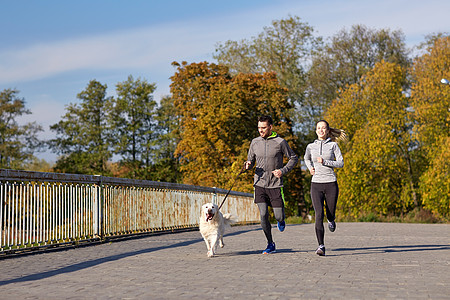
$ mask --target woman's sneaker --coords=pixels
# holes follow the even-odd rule
[[[320,245],[317,249],[315,253],[320,256],[325,256],[325,247],[324,245]]]
[[[328,221],[328,227],[331,232],[334,232],[336,229],[336,225],[335,221]]]
[[[271,243],[269,243],[267,247],[262,253],[263,254],[268,254],[276,252],[275,243],[273,242]]]

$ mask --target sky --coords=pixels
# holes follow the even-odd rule
[[[379,0],[375,1],[355,0],[309,0],[229,0],[225,1],[201,0],[82,0],[71,1],[51,0],[0,0],[0,92],[7,88],[19,90],[18,96],[24,99],[26,107],[33,113],[20,118],[20,122],[38,122],[45,130],[38,136],[42,139],[54,138],[54,134],[48,127],[60,121],[68,104],[80,103],[76,96],[87,87],[89,81],[96,80],[108,86],[108,96],[115,96],[115,85],[126,80],[129,75],[156,84],[155,101],[170,93],[170,78],[174,73],[173,61],[193,63],[203,61],[214,62],[213,55],[217,45],[230,40],[238,41],[255,37],[274,21],[295,16],[314,28],[314,35],[328,38],[343,29],[350,29],[352,25],[361,24],[373,29],[401,30],[405,34],[407,47],[412,47],[424,41],[426,36],[433,33],[450,31],[450,1],[422,0]],[[50,162],[56,161],[57,155],[49,151],[35,155]]]

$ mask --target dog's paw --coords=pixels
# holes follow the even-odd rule
[[[224,247],[224,243],[222,242],[218,244],[220,245],[219,246],[222,248]]]
[[[207,256],[211,258],[211,257],[215,256],[214,255],[213,251],[208,251]]]

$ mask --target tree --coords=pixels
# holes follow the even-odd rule
[[[308,80],[307,97],[304,104],[308,107],[304,112],[309,113],[304,116],[305,123],[309,120],[314,122],[320,119],[332,102],[337,96],[340,90],[344,89],[350,85],[358,82],[362,76],[373,69],[376,63],[383,61],[395,63],[405,68],[409,66],[408,52],[405,45],[405,37],[401,30],[393,31],[386,29],[377,30],[368,28],[363,25],[353,25],[350,30],[343,29],[330,38],[330,43],[326,44],[321,50],[316,52],[313,58]]]
[[[430,159],[428,167],[422,175],[420,179],[420,190],[424,208],[431,211],[434,215],[443,219],[450,220],[450,177],[449,173],[450,167],[450,137],[448,136],[443,138],[440,145],[436,148],[432,159]]]
[[[391,214],[399,216],[409,211],[418,205],[416,194],[417,183],[414,179],[415,166],[412,152],[414,148],[414,141],[411,135],[411,123],[408,117],[408,99],[402,91],[406,78],[406,70],[397,64],[382,61],[376,64],[373,70],[369,71],[359,82],[351,85],[345,90],[340,92],[325,116],[333,127],[345,129],[349,136],[349,142],[342,144],[342,150],[344,157],[345,167],[337,172],[340,186],[340,199],[338,203],[338,208],[340,215],[356,219],[362,215],[373,213],[380,215],[387,215]]]
[[[231,74],[244,73],[255,73],[274,72],[276,73],[282,87],[287,88],[290,103],[293,109],[297,104],[302,109],[305,96],[305,90],[307,78],[308,67],[312,52],[317,49],[321,43],[321,38],[315,38],[313,35],[313,28],[296,16],[273,21],[271,27],[264,27],[264,31],[257,36],[249,41],[243,40],[239,42],[233,41],[228,41],[223,44],[218,44],[214,57],[220,64],[228,66]],[[297,123],[301,124],[304,119],[299,119]],[[292,111],[291,119],[295,116]]]
[[[38,139],[37,134],[43,130],[41,126],[33,122],[23,125],[19,125],[17,119],[22,115],[31,113],[25,106],[25,100],[18,97],[19,91],[11,89],[6,89],[0,92],[0,168],[15,169],[21,169],[25,167],[35,159],[34,152],[39,150],[43,147],[43,143]]]
[[[106,92],[107,86],[95,80],[91,80],[84,91],[78,94],[77,98],[81,100],[81,104],[69,104],[66,108],[67,112],[58,123],[51,126],[50,129],[56,132],[57,138],[50,140],[50,147],[54,152],[62,155],[56,162],[55,170],[62,172],[71,173],[98,175],[108,175],[107,161],[112,157],[109,129],[107,123],[107,109],[110,105],[111,98],[106,97]]]
[[[225,188],[231,185],[246,159],[248,148],[251,141],[257,133],[257,119],[262,114],[268,114],[272,116],[277,133],[288,141],[292,147],[295,143],[295,137],[292,132],[291,122],[286,112],[290,107],[286,94],[286,90],[280,86],[275,73],[229,75],[227,67],[205,62],[188,64],[174,64],[179,67],[172,78],[171,91],[173,96],[176,112],[180,119],[180,139],[175,152],[180,159],[183,182],[189,184],[220,187]],[[253,192],[251,174],[247,173],[235,184],[235,188],[242,191]]]
[[[449,219],[450,215],[450,180],[449,173],[450,165],[448,160],[450,153],[449,141],[450,137],[450,86],[441,84],[440,79],[445,78],[450,78],[450,37],[442,34],[435,37],[430,37],[430,41],[426,45],[425,53],[416,59],[411,71],[413,82],[411,90],[411,104],[413,108],[414,128],[415,138],[419,141],[424,157],[424,170],[420,179],[420,190],[424,207],[438,216]]]
[[[53,163],[50,163],[43,159],[34,158],[31,162],[27,163],[27,164],[24,168],[24,169],[29,171],[44,172],[52,172],[53,170]]]
[[[148,175],[149,169],[152,165],[155,136],[155,108],[157,104],[153,99],[152,94],[156,88],[156,84],[150,84],[145,80],[135,79],[130,75],[127,80],[116,85],[117,98],[112,100],[112,105],[109,116],[109,123],[112,135],[112,144],[114,145],[115,153],[121,155],[121,162],[124,167],[129,170],[125,175],[127,177],[145,179],[150,179]]]
[[[273,21],[271,27],[264,27],[264,31],[256,37],[249,40],[235,41],[229,41],[217,45],[216,52],[213,56],[220,64],[228,67],[231,74],[275,72],[282,88],[286,88],[290,108],[284,111],[291,123],[292,131],[296,133],[295,145],[290,145],[299,156],[304,152],[306,145],[305,141],[310,140],[311,125],[313,121],[309,117],[310,106],[305,102],[307,98],[306,91],[311,58],[313,53],[322,46],[322,38],[313,36],[314,29],[295,15],[287,18]],[[297,211],[305,215],[308,209],[305,202],[302,182],[305,174],[295,168],[292,177],[296,177],[295,183],[287,180],[287,186],[292,183],[291,190],[297,192],[296,196],[300,206]]]
[[[158,143],[154,150],[154,162],[150,171],[150,178],[155,181],[159,181],[179,183],[183,182],[179,170],[179,162],[174,153],[177,145],[180,141],[179,120],[175,111],[173,97],[167,96],[162,98],[156,111],[155,120],[157,121],[156,130],[156,139]]]
[[[428,51],[420,57],[416,58],[411,72],[413,79],[413,83],[411,89],[411,103],[414,109],[415,129],[418,139],[427,150],[434,151],[437,144],[442,144],[442,137],[447,137],[450,131],[449,114],[448,108],[450,107],[450,87],[440,83],[441,78],[450,78],[450,37],[447,36],[437,40],[432,46],[428,47]]]

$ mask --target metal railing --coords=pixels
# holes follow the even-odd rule
[[[218,203],[228,191],[221,189],[169,183],[98,176],[6,170],[0,169],[0,253],[8,254],[16,251],[86,242],[100,241],[109,238],[163,231],[197,227],[202,204],[209,202]],[[231,191],[221,210],[236,215],[241,224],[259,222],[259,212],[257,206],[253,204],[253,194]]]

